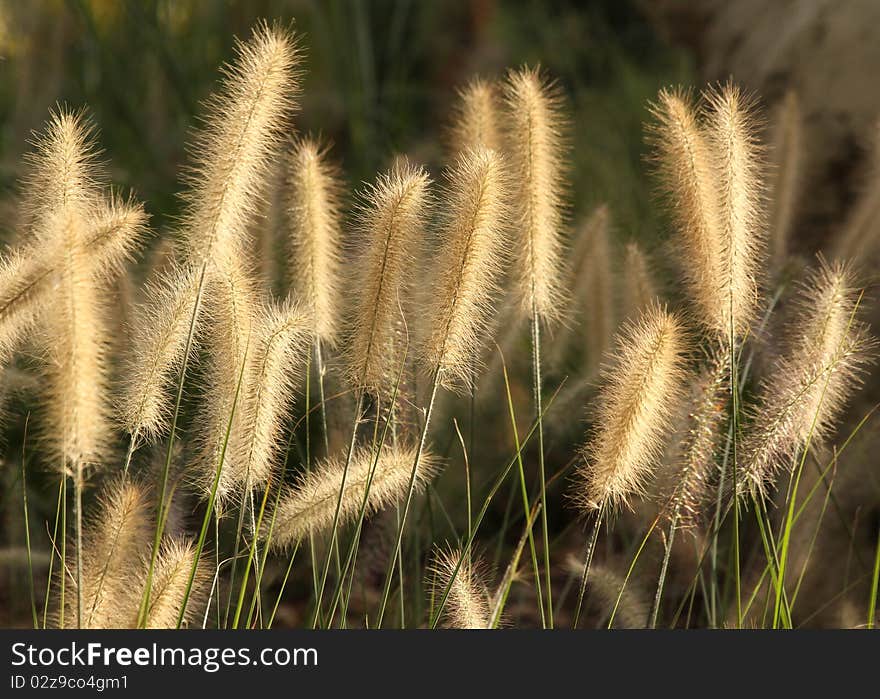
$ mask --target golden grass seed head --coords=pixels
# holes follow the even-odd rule
[[[485,148],[501,154],[503,146],[503,139],[500,126],[499,109],[500,97],[498,87],[495,83],[476,77],[458,92],[452,127],[452,140],[455,153],[460,154],[472,149]]]
[[[431,270],[430,292],[422,315],[428,325],[422,353],[428,367],[440,367],[440,384],[450,388],[470,386],[479,362],[482,348],[494,311],[494,302],[504,267],[504,250],[507,240],[504,224],[506,184],[502,160],[498,154],[483,147],[462,153],[447,174],[447,188],[445,194],[439,248]]]
[[[762,383],[757,405],[751,409],[751,429],[743,443],[742,452],[743,479],[739,487],[740,496],[748,493],[765,494],[781,469],[791,465],[793,458],[808,444],[819,444],[830,435],[844,406],[860,385],[867,364],[873,360],[876,346],[859,314],[861,295],[849,269],[839,263],[828,264],[820,257],[820,265],[808,277],[801,289],[788,325],[786,351],[776,359],[768,378]]]
[[[277,506],[271,546],[282,549],[290,548],[312,533],[318,534],[327,532],[332,526],[337,499],[342,488],[345,454],[324,459],[308,473],[303,475],[295,486],[282,496]],[[366,506],[366,514],[371,514],[405,498],[415,461],[416,450],[414,446],[398,444],[384,446],[377,456],[369,447],[357,447],[351,458],[347,473],[339,511],[340,526],[355,521],[360,511],[369,481],[370,486]],[[439,470],[439,459],[427,450],[422,453],[416,473],[415,485],[421,491]]]
[[[484,578],[485,566],[480,559],[473,556],[463,557],[461,549],[443,548],[435,548],[428,570],[428,575],[435,603],[439,604],[441,596],[448,588],[443,614],[444,623],[448,628],[467,629],[489,629],[491,619],[489,594]]]
[[[513,221],[517,236],[516,287],[522,314],[529,318],[534,310],[540,319],[550,322],[560,317],[565,297],[563,281],[565,277],[562,236],[565,186],[564,140],[562,134],[566,124],[562,111],[560,92],[536,69],[523,68],[509,72],[504,86],[507,143],[505,151],[508,155],[513,187],[512,198],[514,204]]]
[[[206,597],[212,576],[207,565],[201,560],[196,564],[196,549],[192,541],[176,538],[168,538],[163,541],[155,563],[149,600],[144,620],[144,627],[150,629],[170,629],[177,628],[181,610],[185,601],[187,605],[183,617],[182,626],[190,622]],[[194,565],[195,573],[187,600],[187,592]]]
[[[258,311],[254,331],[254,346],[248,354],[246,370],[246,393],[242,401],[243,416],[246,422],[244,431],[247,436],[241,443],[242,452],[238,457],[243,464],[244,480],[241,485],[245,490],[265,484],[271,475],[278,452],[282,445],[283,430],[289,415],[295,387],[304,367],[311,335],[309,314],[303,312],[296,303],[266,305]]]
[[[295,106],[294,97],[298,94],[300,53],[292,32],[262,23],[256,26],[249,41],[236,43],[236,61],[224,68],[222,82],[218,91],[207,100],[202,129],[196,133],[191,150],[193,164],[188,174],[188,191],[183,195],[186,207],[182,225],[191,261],[200,262],[239,255],[246,237],[248,224],[258,210],[264,192],[270,161],[280,147],[282,137]]]
[[[285,182],[287,214],[289,229],[291,286],[307,310],[311,311],[316,336],[324,345],[333,346],[337,340],[341,307],[341,197],[342,189],[339,170],[327,160],[327,148],[311,137],[296,140],[288,157]]]
[[[425,170],[403,161],[397,164],[362,193],[358,229],[362,245],[355,270],[350,281],[354,304],[352,311],[350,334],[345,354],[348,379],[355,385],[379,390],[386,384],[390,366],[393,374],[401,364],[404,343],[395,340],[403,314],[404,305],[410,294],[413,281],[411,271],[425,235],[426,221],[430,204],[430,179]]]
[[[584,462],[578,472],[573,494],[574,501],[585,511],[618,507],[634,495],[641,494],[663,447],[673,407],[680,393],[683,374],[683,359],[687,345],[685,329],[679,317],[658,306],[651,306],[636,322],[626,324],[618,337],[614,362],[605,367],[595,412],[593,432],[584,450]]]

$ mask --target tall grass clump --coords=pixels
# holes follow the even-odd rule
[[[157,207],[155,239],[144,256],[149,207],[109,186],[109,171],[135,182],[137,174],[100,163],[97,132],[81,111],[56,107],[25,160],[9,222],[10,244],[0,252],[1,463],[8,463],[22,517],[7,507],[1,561],[16,568],[0,598],[18,600],[26,566],[33,626],[100,628],[268,628],[279,625],[486,629],[508,626],[808,626],[834,618],[875,625],[880,558],[870,516],[868,457],[874,439],[872,381],[871,300],[856,264],[871,259],[875,196],[870,182],[832,242],[833,262],[803,263],[796,232],[804,179],[805,123],[793,97],[781,102],[766,158],[759,104],[731,82],[701,90],[663,89],[651,107],[650,146],[668,223],[623,228],[632,215],[572,189],[585,178],[569,169],[568,132],[595,129],[602,119],[569,125],[563,82],[529,66],[470,82],[443,102],[442,133],[413,144],[387,133],[402,152],[389,154],[384,168],[351,197],[340,165],[354,147],[372,154],[384,116],[361,133],[353,116],[337,154],[323,137],[296,133],[302,58],[297,37],[283,26],[260,23],[234,50],[190,140],[180,215],[168,220]],[[394,96],[364,73],[362,97]],[[584,544],[571,526],[578,515],[587,523]]]

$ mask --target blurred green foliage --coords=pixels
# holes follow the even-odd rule
[[[158,229],[170,224],[178,208],[180,166],[186,162],[187,130],[197,123],[199,104],[218,79],[217,66],[232,56],[234,36],[245,37],[258,18],[296,23],[306,56],[303,91],[297,129],[319,131],[331,140],[353,186],[370,179],[400,151],[437,169],[443,162],[443,137],[457,88],[475,74],[499,77],[508,66],[540,62],[564,89],[570,102],[573,163],[571,201],[576,216],[607,200],[622,235],[650,238],[656,226],[644,166],[643,126],[647,103],[663,84],[687,82],[691,71],[686,57],[662,43],[631,0],[499,2],[488,0],[421,2],[411,0],[41,0],[0,0],[0,186],[12,192],[30,131],[40,128],[50,107],[58,102],[87,107],[96,121],[114,182],[144,199]]]

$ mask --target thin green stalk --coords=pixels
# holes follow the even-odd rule
[[[472,549],[474,539],[493,499],[520,457],[521,450],[518,450],[500,473],[493,483],[475,519],[473,529],[463,549],[463,553],[468,552]],[[451,584],[447,584],[444,589],[429,625],[432,630],[437,627],[451,589]],[[523,449],[537,429],[537,418],[530,427],[523,441]],[[556,390],[548,403],[546,410],[551,406],[558,395],[562,385]],[[462,559],[460,558],[458,563],[452,573],[452,578],[458,574]]]
[[[240,395],[250,340],[249,336],[245,345],[244,357],[242,361],[225,434],[206,509],[203,519],[198,539],[191,569],[177,621],[177,629],[182,625],[201,557],[214,508],[218,486],[228,446]],[[145,607],[144,621],[149,608]]]
[[[499,623],[515,576],[519,566],[519,562],[526,542],[532,530],[541,506],[540,502],[537,502],[530,513],[522,534],[515,549],[495,596],[491,614],[489,628],[496,629]]]
[[[545,580],[546,588],[547,623],[549,628],[554,628],[552,597],[548,523],[544,450],[543,427],[541,390],[542,392],[541,365],[540,327],[537,309],[536,301],[533,293],[532,304],[532,339],[533,387],[535,410],[538,422],[538,460],[542,508],[541,513],[544,555]]]
[[[276,613],[284,592],[294,561],[295,557],[300,545],[298,541],[291,555],[289,563],[271,614],[267,623],[267,629],[271,629]]]
[[[74,493],[76,552],[77,605],[77,628],[82,628],[83,595],[82,594],[83,583],[82,548],[82,529],[83,525],[82,510],[82,502],[83,480],[81,471],[82,467],[77,465],[77,474],[74,478]]]
[[[636,564],[640,557],[649,539],[660,518],[655,518],[642,540],[629,567],[611,613],[607,626],[608,629],[612,628],[613,622],[627,584],[632,574]]]
[[[32,555],[29,522],[29,515],[25,463],[26,459],[25,452],[25,446],[27,437],[29,414],[25,420],[22,450],[21,471],[23,516],[28,568],[28,582],[30,597],[33,626],[35,630],[39,628],[36,605],[35,594]]]
[[[514,438],[514,444],[517,456],[517,463],[519,475],[520,488],[524,513],[527,519],[530,508],[520,444],[514,406],[510,392],[509,379],[503,355],[501,353],[502,367],[509,415]],[[547,628],[546,615],[541,578],[533,532],[530,528],[528,536],[532,565],[534,574],[535,588],[538,600],[541,618],[542,628]]]
[[[584,567],[579,588],[578,598],[572,628],[576,629],[578,625],[580,617],[590,569],[605,509],[605,504],[603,503],[596,513],[593,528],[591,534],[588,539],[584,557]]]
[[[67,479],[63,476],[59,484],[54,525],[51,537],[51,550],[48,570],[46,592],[44,599],[42,618],[42,628],[47,628],[48,608],[49,604],[55,556],[58,550],[57,546],[59,522],[61,517],[63,503],[64,485]],[[63,559],[62,557],[62,567],[61,596],[63,601],[64,572]]]
[[[680,505],[676,504],[672,514],[670,525],[666,541],[665,550],[660,572],[657,588],[648,621],[648,628],[655,629],[657,621],[662,595],[671,554],[680,514],[679,509]]]
[[[337,539],[337,533],[342,500],[344,495],[348,472],[356,444],[357,432],[362,418],[364,390],[359,388],[355,408],[355,413],[347,456],[343,470],[340,488],[335,508],[330,540],[328,547],[317,598],[315,602],[315,608],[312,627],[317,628],[325,588],[330,566],[334,546]]]
[[[424,414],[424,421],[409,481],[407,494],[394,548],[386,575],[382,599],[377,620],[377,628],[381,628],[388,599],[395,565],[401,549],[402,541],[410,505],[413,497],[418,469],[427,440],[427,435],[436,399],[442,369],[438,366],[435,370],[432,379],[429,401]]]
[[[129,446],[128,446],[123,469],[123,475],[126,477],[135,451],[137,448],[137,442],[139,438],[140,428],[136,428],[130,436]]]
[[[874,562],[868,610],[867,629],[874,629],[876,613],[876,607],[878,592],[878,580],[880,580],[880,533],[878,533]]]
[[[374,457],[369,471],[353,537],[350,542],[344,566],[334,595],[328,620],[328,626],[332,625],[336,610],[344,591],[346,577],[349,577],[349,596],[354,574],[354,564],[356,560],[360,537],[365,516],[370,490],[375,472],[378,466],[379,454],[385,443],[393,426],[390,417],[394,414],[400,386],[406,367],[406,358],[404,354],[391,396],[388,414],[390,419],[385,419],[381,435],[377,442],[378,419],[374,428],[373,440],[372,444]],[[342,621],[344,625],[348,602],[347,596],[343,602]]]
[[[323,359],[322,346],[320,340],[316,340],[315,345],[315,352],[316,370],[318,377],[319,396],[321,409],[320,409],[322,425],[322,431],[324,443],[325,456],[330,456],[329,435],[326,406],[324,379],[326,370]]]
[[[62,475],[62,515],[61,538],[61,564],[60,615],[60,628],[64,628],[66,612],[66,582],[68,574],[66,554],[67,550],[67,478]]]

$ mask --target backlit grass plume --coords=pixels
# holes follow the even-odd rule
[[[280,444],[283,430],[297,380],[300,376],[308,348],[309,331],[308,318],[297,305],[288,303],[280,306],[273,305],[261,310],[256,320],[251,347],[248,353],[246,393],[242,400],[241,409],[245,423],[244,432],[248,437],[244,442],[241,457],[245,474],[243,486],[247,489],[265,483],[270,476]]]
[[[155,281],[147,285],[145,302],[137,309],[132,327],[132,348],[126,360],[126,369],[119,409],[121,422],[136,443],[138,436],[154,438],[166,430],[171,416],[170,394],[185,356],[193,308],[196,301],[198,282],[197,269],[172,265]]]
[[[329,458],[320,463],[310,472],[301,476],[299,482],[281,498],[276,511],[272,545],[282,548],[289,548],[313,533],[318,534],[326,532],[331,528],[342,482],[345,460],[344,456]],[[415,447],[394,445],[383,447],[378,456],[368,447],[358,447],[351,458],[340,503],[339,524],[352,522],[358,517],[369,482],[369,493],[366,504],[366,514],[374,513],[406,497],[416,451]],[[424,488],[439,468],[439,460],[429,452],[424,450],[419,461],[416,476],[416,488]]]
[[[562,254],[563,196],[565,188],[562,132],[565,122],[561,110],[561,101],[556,89],[543,78],[537,69],[523,68],[508,74],[504,87],[504,97],[506,106],[507,145],[514,186],[512,197],[514,204],[513,222],[518,238],[517,245],[516,284],[523,314],[530,317],[534,312],[543,321],[559,318],[564,296],[564,272]]]
[[[439,548],[435,551],[428,569],[429,580],[432,584],[432,599],[434,605],[439,605],[443,593],[448,591],[443,610],[442,618],[448,628],[467,629],[490,629],[489,593],[481,571],[481,563],[471,557],[463,558],[461,549],[451,549]]]
[[[295,141],[288,158],[285,186],[291,256],[289,265],[293,290],[312,316],[315,335],[323,345],[332,346],[336,343],[339,326],[341,284],[340,273],[341,219],[340,205],[341,187],[338,170],[327,161],[326,148],[310,137]]]
[[[404,162],[396,164],[387,174],[380,175],[376,183],[362,194],[363,201],[359,223],[359,235],[362,245],[353,280],[354,304],[351,335],[346,353],[348,378],[358,386],[380,389],[387,385],[389,365],[395,372],[400,364],[400,343],[395,341],[403,305],[407,299],[413,282],[412,266],[417,258],[417,252],[424,235],[429,202],[429,177],[424,170]]]
[[[637,321],[626,325],[618,339],[614,362],[605,368],[594,420],[594,431],[585,449],[583,465],[579,469],[573,495],[575,502],[586,511],[615,507],[625,503],[633,495],[641,493],[661,452],[673,405],[679,394],[683,370],[683,356],[687,347],[684,326],[677,316],[653,305]]]
[[[178,539],[168,539],[163,542],[157,558],[152,579],[150,596],[145,616],[144,628],[155,629],[166,629],[177,628],[179,615],[186,600],[187,606],[183,616],[183,626],[191,620],[201,601],[206,595],[206,587],[210,582],[210,573],[200,561],[197,567],[191,590],[187,599],[187,588],[197,553],[195,546],[189,541]]]
[[[95,200],[95,206],[81,212],[85,215],[83,237],[69,243],[76,247],[69,249],[50,241],[30,240],[0,258],[0,357],[14,349],[26,331],[33,327],[39,313],[51,306],[62,275],[66,269],[71,255],[87,256],[91,277],[98,283],[108,281],[118,274],[139,243],[146,225],[146,215],[141,204],[111,195]]]
[[[843,407],[859,384],[864,367],[873,352],[874,344],[858,314],[858,307],[861,297],[849,270],[840,264],[828,264],[820,259],[820,264],[800,291],[787,331],[787,348],[777,360],[761,389],[758,406],[753,410],[749,438],[743,443],[741,465],[743,480],[738,484],[741,493],[752,491],[763,495],[781,468],[794,468],[793,460],[808,444],[820,442],[829,436]]]
[[[459,91],[452,129],[452,140],[456,153],[461,154],[471,149],[486,148],[501,154],[503,145],[499,114],[499,98],[498,89],[494,83],[478,78],[473,80],[465,87]]]
[[[94,178],[96,167],[91,129],[81,115],[60,111],[52,116],[32,158],[33,173],[28,185],[30,190],[41,190],[30,203],[33,236],[42,244],[59,250],[55,297],[43,319],[43,346],[47,348],[43,437],[60,469],[81,484],[86,466],[100,463],[111,438],[107,395],[108,385],[106,347],[105,312],[100,289],[94,274],[90,252],[84,248],[94,215],[101,203],[101,193]]]
[[[706,131],[713,159],[720,232],[723,250],[722,268],[723,276],[714,282],[723,284],[726,312],[717,320],[725,322],[723,330],[740,337],[752,322],[758,305],[759,287],[758,275],[764,252],[763,203],[764,192],[762,154],[756,139],[753,108],[749,100],[738,87],[728,84],[704,93],[706,104]]]
[[[689,95],[679,91],[662,90],[651,110],[656,122],[651,132],[651,139],[657,154],[660,172],[659,182],[669,196],[682,249],[687,251],[688,258],[683,270],[701,321],[707,327],[726,336],[729,332],[730,302],[727,291],[730,287],[726,264],[728,251],[721,225],[719,186],[709,140],[698,120]]]
[[[432,266],[434,273],[424,311],[429,326],[423,350],[427,365],[439,368],[441,385],[449,387],[470,386],[494,309],[493,302],[501,275],[505,243],[505,183],[500,156],[495,151],[479,148],[462,154],[447,174],[447,190],[444,201],[439,248]]]
[[[140,596],[137,581],[140,575],[142,551],[149,545],[152,523],[148,495],[144,487],[128,480],[118,479],[103,488],[100,496],[98,514],[87,526],[82,549],[82,628],[126,628],[134,623]],[[76,580],[71,578],[69,592],[65,597],[63,626],[74,629],[77,625],[76,591]]]
[[[248,223],[258,208],[271,158],[277,150],[295,104],[293,100],[299,89],[298,63],[300,59],[295,40],[288,31],[263,23],[256,27],[249,42],[237,42],[235,61],[224,69],[224,77],[219,90],[208,99],[202,129],[196,133],[191,149],[194,162],[188,177],[189,187],[183,196],[187,207],[182,226],[192,260],[199,262],[233,256],[240,252],[246,236]]]

